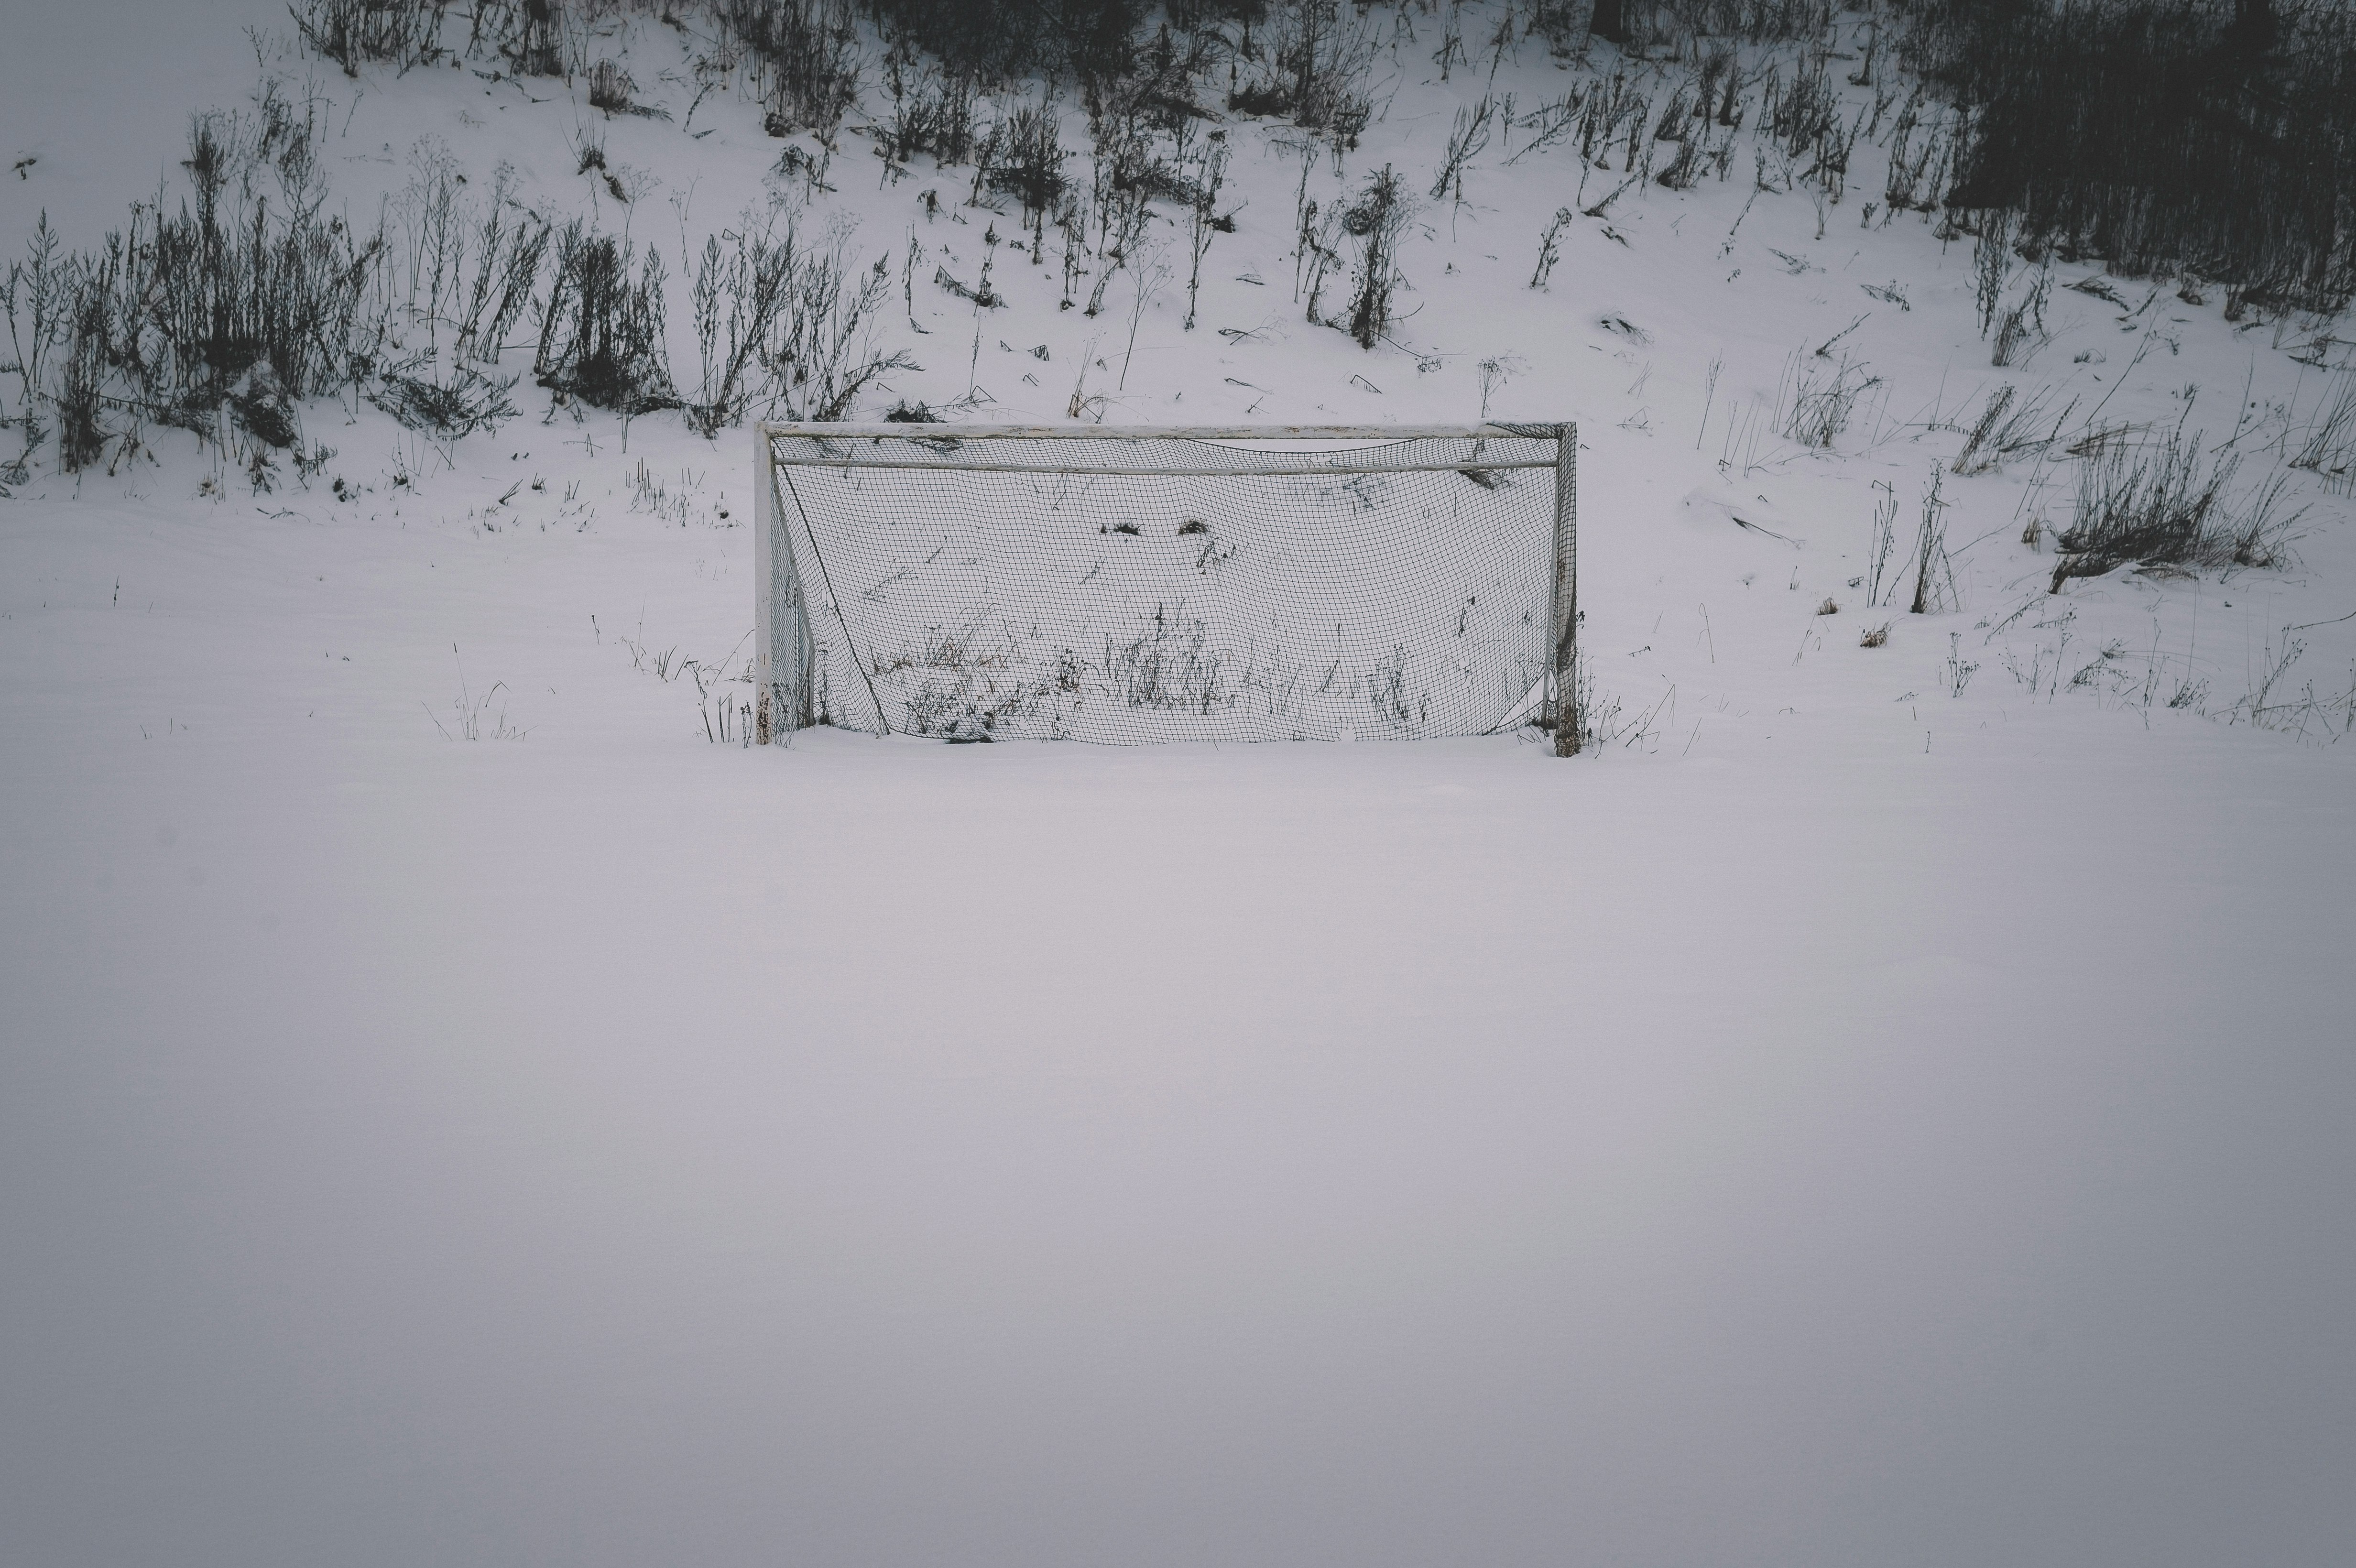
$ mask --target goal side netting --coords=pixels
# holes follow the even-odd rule
[[[768,425],[758,435],[757,735],[765,741],[812,723],[957,740],[1040,738],[1115,742],[1462,736],[1553,720],[1575,623],[1575,434],[1567,424],[1394,430]]]

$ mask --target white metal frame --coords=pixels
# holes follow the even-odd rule
[[[813,719],[811,680],[815,645],[796,553],[778,507],[775,470],[780,464],[832,467],[916,467],[886,453],[860,453],[857,443],[913,440],[933,443],[936,449],[995,439],[1256,442],[1333,441],[1384,443],[1419,439],[1553,439],[1558,448],[1552,459],[1417,464],[1411,471],[1552,467],[1557,476],[1551,600],[1552,665],[1542,698],[1541,718],[1553,728],[1558,756],[1577,752],[1580,726],[1576,713],[1577,561],[1576,426],[1572,423],[1351,426],[1174,426],[763,422],[755,429],[755,738],[762,745],[783,740]],[[1300,475],[1297,453],[1286,466],[1138,467],[994,463],[937,454],[921,466],[979,472],[1230,476]],[[835,449],[821,455],[779,458],[775,437],[820,438]],[[1402,472],[1402,467],[1344,461],[1319,464],[1317,471],[1344,474]]]

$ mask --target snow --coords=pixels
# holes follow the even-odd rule
[[[1638,191],[1569,229],[1548,292],[1523,286],[1575,158],[1484,159],[1407,251],[1412,357],[1305,325],[1286,293],[1297,165],[1247,124],[1230,176],[1245,215],[1210,251],[1201,330],[1164,294],[1108,418],[1457,420],[1478,411],[1482,357],[1521,356],[1492,412],[1581,421],[1581,592],[1599,690],[1622,716],[1599,756],[1563,762],[1528,735],[1408,743],[951,746],[819,730],[766,751],[708,740],[750,645],[749,435],[528,416],[439,458],[372,410],[305,414],[355,486],[207,496],[193,442],[113,479],[36,475],[0,519],[0,1560],[46,1564],[950,1563],[2327,1563],[2345,1554],[2356,1376],[2350,1343],[2351,757],[2328,704],[2356,677],[2347,497],[2297,478],[2308,515],[2289,571],[2072,582],[2019,538],[2029,515],[2066,520],[2071,464],[1943,479],[1961,610],[1920,617],[1861,602],[1878,479],[1894,487],[1901,555],[1957,420],[2004,379],[2097,400],[2151,341],[2105,419],[2293,428],[2324,385],[2286,337],[2168,299],[2160,322],[2057,291],[2053,340],[2023,370],[1992,371],[1973,322],[1969,241],[1944,250],[1918,215],[1862,229],[1863,175],[1825,228],[1803,195],[1760,197],[1723,255],[1746,181]],[[193,107],[234,100],[255,74],[239,20],[118,2],[44,12],[1,68],[0,143],[41,159],[0,189],[0,234],[21,238],[41,207],[80,245],[153,182]],[[369,211],[426,133],[476,169],[513,159],[533,201],[586,211],[564,142],[585,124],[667,184],[630,218],[640,239],[716,227],[757,196],[775,150],[745,101],[708,101],[709,139],[439,70],[353,84],[321,71],[340,123],[337,197]],[[1055,308],[1061,279],[1001,251],[979,372],[997,418],[1061,417],[1085,344],[1127,330]],[[1844,347],[1885,381],[1829,456],[1794,452],[1758,408]],[[869,174],[847,135],[834,182],[869,253],[919,240],[970,279],[980,240]],[[1348,166],[1423,172],[1467,87],[1416,67]],[[911,399],[962,395],[971,307],[924,288]],[[2291,637],[2306,709],[2244,703]],[[1531,102],[1558,73],[1535,48],[1502,70]],[[61,70],[121,37],[118,70]]]

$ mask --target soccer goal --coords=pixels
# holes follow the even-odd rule
[[[761,425],[757,437],[755,736],[765,745],[811,723],[965,741],[1047,737],[1111,743],[1463,736],[1534,724],[1553,729],[1558,753],[1575,752],[1576,432],[1571,425],[1206,428],[829,423]]]

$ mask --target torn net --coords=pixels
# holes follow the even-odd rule
[[[1428,439],[1281,452],[1186,439],[773,437],[779,516],[810,615],[812,719],[845,727],[960,739],[1056,738],[1106,742],[1432,737],[1486,733],[1526,718],[1547,669],[1555,501],[1552,431],[1534,436]]]

